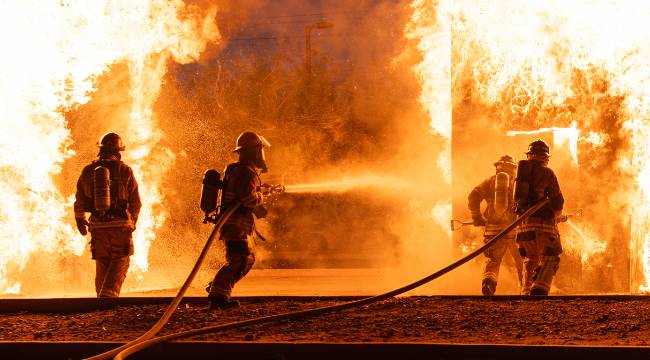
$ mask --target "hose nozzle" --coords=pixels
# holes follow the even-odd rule
[[[285,186],[281,184],[274,184],[276,185],[268,184],[264,184],[260,185],[259,190],[262,194],[266,196],[283,194],[286,190]]]
[[[450,221],[450,227],[451,231],[455,231],[458,230],[463,227],[469,225],[471,225],[475,222],[471,221],[466,221],[453,219],[451,220]]]

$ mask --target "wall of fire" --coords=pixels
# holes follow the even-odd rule
[[[565,213],[573,213],[582,208],[583,216],[559,225],[564,249],[554,291],[561,294],[621,292],[636,291],[644,280],[638,255],[630,252],[631,242],[629,222],[625,205],[616,200],[621,191],[625,191],[623,183],[631,180],[614,167],[617,142],[600,149],[580,140],[590,130],[611,133],[615,130],[621,101],[587,84],[593,80],[605,81],[597,72],[587,73],[575,70],[574,87],[577,95],[556,108],[540,107],[522,84],[512,83],[502,92],[500,101],[488,104],[476,94],[481,81],[474,76],[471,67],[455,62],[452,54],[453,80],[453,113],[452,150],[453,218],[468,219],[467,197],[472,188],[494,173],[493,163],[502,155],[509,154],[520,160],[525,158],[524,152],[531,141],[542,139],[551,145],[551,159],[549,165],[557,174],[565,199]],[[467,252],[483,241],[482,228],[465,227],[452,233],[457,255]]]

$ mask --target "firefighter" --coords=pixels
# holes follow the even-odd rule
[[[118,297],[130,264],[130,257],[133,253],[132,233],[135,229],[141,205],[137,182],[131,168],[122,161],[120,152],[126,150],[120,136],[114,133],[107,133],[100,140],[98,158],[84,168],[78,180],[74,210],[77,227],[82,236],[91,233],[91,249],[92,257],[96,262],[95,290],[98,297]],[[86,213],[91,213],[90,218],[86,221]]]
[[[220,234],[220,239],[224,241],[226,249],[226,263],[217,273],[208,288],[209,295],[210,309],[221,309],[239,306],[239,301],[230,298],[233,286],[249,272],[255,262],[253,235],[255,227],[255,217],[262,218],[266,216],[267,211],[263,204],[265,195],[262,191],[259,172],[267,172],[264,149],[271,144],[263,137],[253,132],[244,132],[237,138],[235,151],[239,157],[238,162],[230,164],[225,169],[223,181],[224,185],[221,204],[225,210],[232,204],[238,201],[242,204],[225,223]]]
[[[526,152],[527,160],[520,161],[518,167],[514,194],[515,212],[520,214],[544,199],[550,199],[549,203],[521,223],[516,232],[516,241],[524,263],[522,286],[522,295],[544,296],[548,295],[553,279],[559,267],[560,260],[559,256],[563,251],[557,226],[557,222],[566,221],[566,216],[562,215],[564,200],[557,178],[552,170],[547,166],[550,155],[549,147],[543,140],[536,140],[530,144]]]
[[[499,233],[516,218],[512,209],[512,191],[514,183],[516,164],[513,157],[509,155],[504,155],[494,163],[496,174],[485,180],[474,188],[468,196],[468,207],[471,212],[474,226],[485,226],[484,241],[486,242]],[[520,285],[522,273],[522,260],[515,243],[514,232],[497,242],[497,243],[484,252],[486,259],[484,267],[482,283],[482,293],[486,296],[494,295],[496,289],[500,266],[504,255],[507,251],[513,258]],[[484,214],[481,213],[480,206],[484,200],[487,204]]]

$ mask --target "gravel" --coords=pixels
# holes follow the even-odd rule
[[[650,340],[650,300],[603,300],[597,299],[553,300],[528,300],[448,299],[432,297],[408,297],[393,299],[351,310],[295,321],[285,321],[193,337],[193,340],[277,342],[408,342],[433,343],[565,344],[584,345],[647,345]],[[83,313],[51,314],[22,313],[0,314],[0,341],[127,341],[145,332],[163,313],[166,305],[146,305],[142,306],[125,306]],[[204,307],[182,304],[162,332],[163,334],[268,315],[342,303],[335,300],[279,300],[259,301],[247,300],[238,308],[221,311],[209,311]]]

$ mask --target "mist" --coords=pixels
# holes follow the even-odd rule
[[[166,216],[150,246],[147,271],[131,271],[123,288],[128,293],[175,288],[183,281],[212,228],[205,224],[198,204],[202,174],[210,168],[221,170],[236,158],[232,151],[237,137],[242,131],[257,131],[273,144],[267,154],[270,173],[262,175],[263,182],[285,185],[288,191],[270,205],[270,216],[257,224],[269,242],[257,241],[257,269],[379,269],[383,276],[373,289],[385,290],[434,271],[482,242],[482,228],[466,227],[451,234],[448,218],[468,219],[466,197],[473,187],[494,173],[493,161],[508,153],[520,161],[529,142],[541,137],[552,145],[551,167],[556,171],[566,198],[567,211],[584,210],[584,218],[561,228],[565,249],[554,291],[608,292],[629,290],[630,255],[626,249],[629,242],[628,199],[631,175],[611,167],[629,147],[622,122],[624,97],[611,91],[610,74],[601,68],[571,69],[573,96],[554,105],[517,87],[518,79],[498,93],[496,101],[484,95],[491,77],[476,72],[475,65],[484,63],[489,56],[466,29],[456,28],[450,54],[452,62],[451,103],[453,125],[451,137],[452,182],[450,186],[437,162],[448,141],[434,131],[419,99],[424,87],[413,68],[423,60],[413,40],[404,35],[413,11],[409,1],[277,1],[189,1],[188,13],[205,14],[216,6],[215,22],[220,33],[196,60],[182,65],[169,58],[160,92],[151,110],[161,138],[153,152],[160,155],[157,165],[163,168],[161,209]],[[96,156],[96,142],[104,132],[115,131],[122,134],[129,152],[131,95],[128,64],[115,63],[99,79],[89,102],[66,112],[75,154],[66,161],[56,183],[66,197],[73,194],[80,169]],[[23,295],[91,293],[93,266],[88,250],[79,256],[67,254],[33,256],[24,269]],[[479,294],[482,258],[413,293],[422,294]],[[556,141],[553,133],[507,136],[509,130],[531,130],[556,126],[582,129],[576,165],[566,145]],[[223,244],[216,243],[193,289],[198,294],[224,261]],[[510,267],[503,265],[499,292],[518,294],[516,279]],[[305,26],[320,23],[333,25],[311,30],[311,72],[307,73],[305,61]],[[609,254],[588,247],[603,241]],[[41,276],[50,269],[58,269],[57,275]],[[556,53],[557,62],[562,64],[563,52]]]

